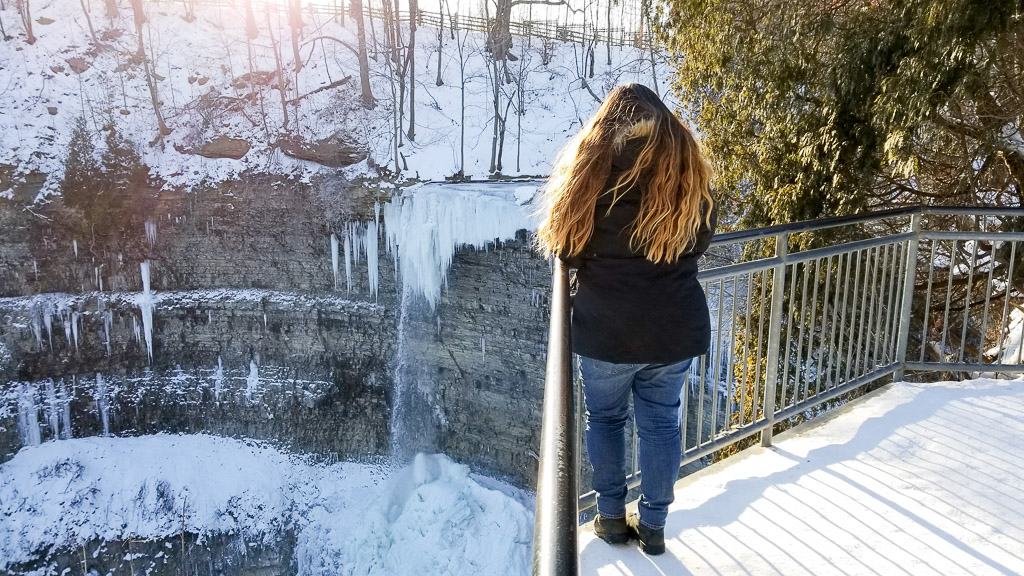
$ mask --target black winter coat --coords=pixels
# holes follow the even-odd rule
[[[569,264],[577,268],[578,287],[573,302],[571,334],[574,353],[612,363],[672,363],[701,355],[707,351],[710,343],[710,319],[705,295],[697,279],[697,261],[709,246],[716,221],[715,206],[708,207],[712,212],[711,227],[701,226],[692,249],[670,264],[652,262],[629,248],[629,240],[633,222],[639,212],[644,186],[643,180],[621,197],[610,210],[611,194],[603,194],[597,201],[593,234],[582,255],[571,260]],[[606,189],[612,186],[620,174],[631,166],[644,141],[630,140],[614,161]]]

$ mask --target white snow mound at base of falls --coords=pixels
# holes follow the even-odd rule
[[[485,488],[470,478],[467,467],[453,463],[444,456],[419,454],[410,466],[394,474],[386,484],[384,491],[354,517],[331,520],[326,509],[318,509],[308,527],[300,534],[297,554],[300,573],[309,575],[366,574],[437,574],[468,575],[525,574],[529,573],[533,515],[514,499],[501,492]]]
[[[47,548],[71,548],[93,539],[164,538],[185,529],[201,535],[227,531],[272,541],[282,529],[295,529],[299,575],[396,574],[515,575],[528,573],[533,514],[512,495],[480,485],[465,467],[441,455],[419,455],[409,467],[393,470],[372,464],[344,463],[326,465],[280,451],[264,443],[204,435],[157,435],[127,438],[95,437],[48,442],[24,449],[0,467],[0,471],[0,572],[15,563],[28,561]]]

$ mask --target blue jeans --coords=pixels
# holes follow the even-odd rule
[[[651,529],[664,528],[668,509],[674,498],[674,484],[678,476],[681,457],[680,414],[680,396],[686,373],[693,359],[670,364],[616,364],[579,356],[579,363],[587,412],[586,444],[593,471],[593,487],[598,494],[597,505],[600,515],[609,518],[625,517],[625,501],[627,493],[624,431],[628,418],[628,403],[631,392],[639,439],[638,461],[641,474],[640,522]]]

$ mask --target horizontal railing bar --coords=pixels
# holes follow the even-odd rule
[[[922,239],[937,240],[974,240],[997,241],[1024,241],[1024,232],[982,231],[922,231],[920,235]]]
[[[911,232],[907,232],[845,243],[799,252],[791,252],[781,258],[777,257],[765,258],[717,267],[704,268],[698,272],[698,280],[704,282],[770,269],[780,263],[789,264],[800,263],[832,256],[840,255],[878,246],[898,243],[912,239],[915,235]]]
[[[743,241],[765,238],[781,233],[807,232],[856,224],[871,221],[917,214],[930,215],[1008,216],[1024,216],[1024,207],[960,206],[927,206],[915,205],[861,214],[809,220],[717,234],[712,240],[712,246],[716,246]]]
[[[770,258],[765,258],[739,263],[701,269],[698,273],[698,280],[703,282],[717,280],[723,278],[769,269],[779,263],[779,259],[775,256]]]
[[[922,371],[977,372],[1004,373],[1024,373],[1024,364],[1000,364],[966,363],[930,362],[907,362],[905,368],[912,371]]]
[[[886,366],[881,367],[849,381],[837,387],[822,393],[817,394],[813,397],[776,413],[776,420],[783,420],[794,416],[803,411],[817,406],[827,401],[896,372],[900,365],[897,361]]]
[[[1024,216],[1024,207],[1006,207],[984,206],[926,206],[922,208],[922,214],[937,215],[953,215],[976,216]]]
[[[910,206],[856,215],[842,216],[788,223],[752,229],[721,233],[714,236],[710,245],[714,246],[770,237],[783,232],[806,232],[856,224],[875,220],[913,215],[922,209],[918,206]]]
[[[791,252],[783,259],[786,264],[801,263],[831,256],[839,255],[879,246],[898,243],[914,238],[914,233],[908,232],[861,240],[848,242],[841,244],[808,250],[800,252]]]

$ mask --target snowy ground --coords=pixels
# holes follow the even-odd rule
[[[54,545],[68,547],[93,539],[160,538],[176,534],[184,528],[199,534],[228,531],[256,539],[289,528],[297,533],[298,573],[307,575],[390,574],[516,575],[528,573],[533,514],[522,503],[522,495],[493,481],[476,478],[465,467],[440,456],[419,455],[411,465],[399,470],[357,463],[317,464],[263,444],[205,435],[156,435],[132,438],[99,437],[54,441],[23,449],[0,469],[0,572],[11,563],[30,559],[32,552]]]
[[[1024,449],[1024,381],[978,380],[954,383],[896,384],[841,410],[831,417],[781,436],[772,449],[755,448],[681,481],[668,520],[666,535],[668,552],[660,557],[645,557],[633,546],[613,548],[596,539],[588,528],[581,535],[582,573],[599,575],[768,574],[986,575],[1024,573]]]

